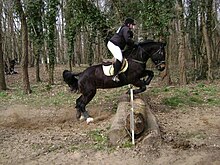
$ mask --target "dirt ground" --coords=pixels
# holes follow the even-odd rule
[[[156,117],[161,131],[161,141],[146,145],[141,142],[132,147],[111,147],[107,145],[100,145],[98,142],[91,139],[91,133],[98,130],[105,135],[110,126],[111,121],[114,116],[114,112],[102,110],[108,100],[107,98],[104,103],[94,106],[91,104],[88,106],[91,114],[97,118],[96,122],[88,125],[84,122],[75,120],[75,113],[74,106],[52,107],[43,107],[39,108],[24,104],[13,103],[7,104],[0,104],[0,164],[5,165],[16,165],[20,164],[29,165],[42,164],[46,165],[55,164],[76,165],[80,164],[85,165],[122,165],[188,165],[220,165],[220,107],[193,107],[173,109],[157,104],[150,100],[152,111]],[[9,75],[6,78],[8,85],[21,81],[21,74]],[[34,73],[34,69],[30,67],[29,71]],[[34,77],[30,76],[30,80],[34,82]],[[63,90],[68,88],[63,84]],[[58,74],[63,73],[61,68]],[[155,86],[152,83],[152,88]],[[62,80],[61,77],[58,81]]]

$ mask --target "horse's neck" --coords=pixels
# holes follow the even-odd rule
[[[146,55],[146,50],[144,50],[141,46],[137,46],[139,47],[135,48],[131,54],[130,58],[136,60],[144,62],[148,62],[146,61],[150,58],[149,57],[145,58],[144,56],[146,56],[145,53]]]

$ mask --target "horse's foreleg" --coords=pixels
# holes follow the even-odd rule
[[[154,76],[154,72],[150,70],[145,70],[143,77],[148,76],[146,80],[144,80],[145,85],[149,85]]]
[[[143,80],[139,80],[134,83],[132,84],[135,86],[140,88],[138,89],[133,90],[133,94],[136,94],[144,92],[146,90],[146,86],[144,81]]]
[[[149,85],[154,76],[154,72],[150,70],[146,70],[142,73],[141,77],[145,77],[148,76],[146,80],[139,80],[133,83],[132,84],[137,87],[139,87],[139,89],[136,89],[132,92],[135,94],[141,93],[145,91],[146,89],[146,85]],[[126,92],[129,93],[129,92],[130,91]]]
[[[142,77],[148,76],[146,80],[141,80],[137,81],[134,83],[133,84],[134,86],[139,87],[141,88],[137,89],[136,89],[133,91],[135,95],[136,94],[141,93],[145,91],[146,89],[146,85],[149,85],[154,76],[154,72],[150,70],[145,70],[145,71],[142,75]]]

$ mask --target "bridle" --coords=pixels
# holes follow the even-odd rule
[[[162,48],[164,47],[160,46],[160,47],[157,51],[152,54],[152,55],[149,53],[139,45],[138,48],[140,48],[142,52],[150,56],[150,57],[155,55],[156,54],[162,55]],[[143,56],[141,52],[141,58],[142,60],[132,59],[132,61],[142,64],[145,64],[146,63],[148,59],[145,61],[143,59]],[[156,64],[156,67],[161,66],[159,65],[165,64],[165,61],[160,61],[160,62]],[[138,52],[137,50],[137,52],[136,55]]]
[[[156,63],[156,67],[161,66],[163,64],[165,64],[165,61],[163,61],[159,62],[157,65]]]

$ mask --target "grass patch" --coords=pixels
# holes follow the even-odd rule
[[[203,131],[200,131],[196,132],[188,132],[184,134],[181,134],[182,137],[186,139],[193,139],[191,138],[200,139],[206,139],[207,137],[206,133],[202,132]]]
[[[184,100],[181,98],[177,96],[172,96],[174,97],[164,98],[162,100],[162,104],[164,104],[168,106],[175,107],[179,106],[183,104],[184,104]]]
[[[94,141],[94,146],[93,144],[94,149],[98,150],[102,150],[106,148],[108,145],[107,146],[108,139],[107,141],[107,136],[105,135],[103,130],[95,129],[97,130],[94,130],[90,132],[89,133],[90,138]]]
[[[0,98],[4,98],[7,97],[7,93],[5,91],[1,91],[3,92],[0,92]]]
[[[131,141],[132,140],[129,140],[125,141],[122,145],[123,148],[130,148],[134,146]]]
[[[155,97],[159,97],[161,101],[161,105],[162,104],[173,107],[188,106],[203,106],[201,105],[211,106],[215,105],[216,106],[220,106],[220,87],[216,85],[212,84],[207,85],[202,83],[181,87],[176,87],[168,88],[170,87],[157,88],[153,89],[150,91],[150,95],[152,95]]]

